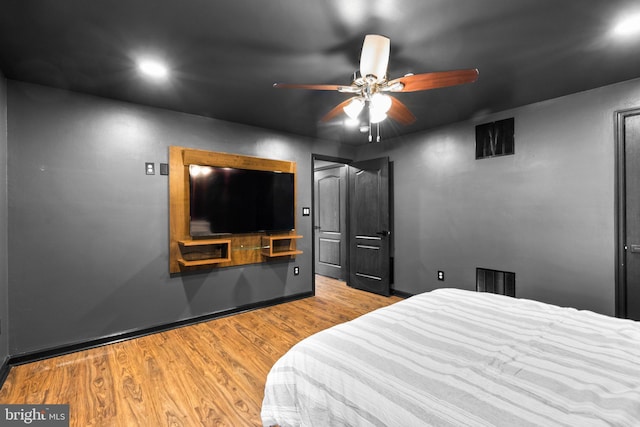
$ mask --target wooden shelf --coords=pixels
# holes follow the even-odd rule
[[[275,257],[292,256],[302,254],[303,252],[296,249],[296,240],[304,237],[300,235],[271,235],[262,237],[262,255],[271,258]]]
[[[178,242],[180,246],[187,247],[204,246],[209,245],[230,245],[231,239],[188,239],[186,240],[179,240]]]
[[[179,273],[191,267],[210,268],[219,268],[251,264],[263,263],[276,256],[298,255],[302,252],[295,250],[295,243],[276,254],[263,250],[262,238],[264,233],[231,234],[221,239],[192,239],[190,235],[190,192],[189,165],[194,164],[217,167],[224,167],[268,171],[279,171],[296,174],[296,163],[291,161],[269,159],[226,153],[207,151],[175,146],[170,146],[169,154],[169,273]],[[294,201],[297,196],[296,180],[294,177]],[[224,243],[220,241],[229,239],[230,243]],[[217,253],[226,250],[224,256]]]
[[[219,259],[213,258],[209,259],[193,260],[186,260],[182,258],[178,258],[178,263],[183,267],[193,267],[213,265],[224,262],[228,262],[228,260]]]
[[[177,258],[178,264],[183,267],[195,267],[213,265],[231,261],[231,239],[189,239],[187,240],[179,240],[178,242],[182,256]]]

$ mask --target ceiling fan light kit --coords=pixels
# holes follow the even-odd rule
[[[364,107],[365,102],[361,98],[353,97],[348,104],[343,107],[344,112],[348,115],[350,119],[356,120]]]
[[[385,119],[386,119],[387,115],[384,111],[378,110],[370,107],[369,112],[369,122],[375,124],[377,124],[381,122]]]
[[[392,105],[392,101],[390,96],[377,92],[371,96],[370,103],[371,108],[381,111],[385,113],[388,112]]]
[[[390,48],[390,39],[380,35],[366,35],[364,41],[360,59],[360,77],[356,72],[350,86],[338,85],[289,84],[275,83],[274,88],[294,88],[316,90],[333,90],[344,93],[356,95],[338,104],[321,119],[325,123],[344,113],[350,118],[355,120],[368,103],[369,124],[378,123],[388,117],[404,125],[409,125],[415,122],[416,118],[404,104],[396,98],[384,93],[413,92],[427,90],[475,82],[478,77],[478,69],[473,69],[417,74],[409,74],[393,80],[388,80],[386,75],[389,60]]]

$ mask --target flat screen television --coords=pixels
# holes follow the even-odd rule
[[[293,173],[195,165],[189,165],[190,187],[190,233],[192,237],[262,232],[272,233],[294,230],[294,208],[295,186]]]

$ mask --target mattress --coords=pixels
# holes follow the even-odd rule
[[[455,289],[441,289],[415,296],[318,333],[296,344],[272,368],[267,378],[261,416],[264,426],[517,426],[640,426],[640,322],[609,317],[591,312],[559,307],[534,301]]]

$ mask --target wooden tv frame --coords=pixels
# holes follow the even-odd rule
[[[176,273],[206,268],[223,267],[260,263],[276,257],[293,257],[303,252],[296,250],[296,239],[303,238],[294,231],[269,235],[262,233],[232,234],[217,237],[193,238],[189,231],[190,216],[189,165],[194,164],[209,166],[285,172],[294,173],[294,213],[296,212],[297,190],[296,162],[268,159],[241,155],[193,149],[170,145],[169,150],[169,244],[169,273]]]

